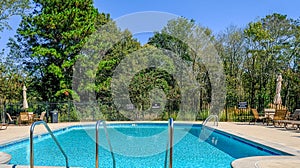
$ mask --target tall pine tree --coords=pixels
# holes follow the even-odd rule
[[[34,11],[23,17],[19,28],[17,31],[17,45],[11,44],[13,50],[17,48],[17,53],[13,54],[19,56],[19,57],[31,73],[36,76],[37,80],[36,89],[39,90],[44,101],[57,101],[65,99],[68,95],[73,93],[72,86],[72,80],[73,70],[77,57],[87,38],[94,32],[97,25],[105,24],[109,19],[109,15],[101,14],[94,8],[92,0],[34,0],[35,6]]]

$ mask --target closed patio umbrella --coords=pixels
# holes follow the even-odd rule
[[[23,87],[23,108],[24,110],[28,109],[28,105],[26,92],[27,90],[25,84]]]
[[[280,96],[282,81],[282,75],[280,74],[279,73],[277,77],[276,90],[276,94],[274,98],[274,103],[275,105],[279,105],[282,104],[281,95]]]

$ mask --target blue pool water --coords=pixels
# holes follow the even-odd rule
[[[205,141],[199,140],[201,125],[188,126],[175,124],[174,137],[173,168],[197,167],[210,168],[215,167],[230,168],[230,163],[237,158],[252,156],[277,155],[286,155],[284,153],[220,131],[214,131]],[[166,144],[167,146],[168,131],[167,124],[109,124],[108,131],[116,161],[116,167],[125,168],[132,167],[141,168],[150,167],[157,168],[164,167]],[[95,130],[94,126],[72,126],[55,132],[55,135],[62,146],[68,157],[70,166],[91,168],[95,166]],[[35,165],[48,166],[65,166],[65,161],[63,156],[48,134],[43,136],[37,136],[34,140],[34,159]],[[0,146],[0,151],[13,155],[10,164],[25,165],[29,165],[29,141],[25,140],[21,142]],[[99,136],[99,167],[103,167],[107,168],[112,167],[112,160],[103,129],[100,129]]]

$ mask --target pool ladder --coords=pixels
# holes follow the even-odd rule
[[[116,168],[116,164],[115,157],[113,152],[111,143],[109,137],[107,130],[106,122],[102,120],[98,120],[96,124],[96,160],[95,167],[98,168],[99,166],[99,159],[98,157],[99,153],[98,149],[99,145],[98,143],[99,135],[99,127],[101,123],[103,126],[106,137],[110,150],[112,156],[113,164],[113,168]]]
[[[213,126],[218,126],[219,119],[217,115],[210,115],[205,119],[207,120],[203,121],[202,125],[205,126],[206,126],[207,122],[208,122],[212,119],[214,119],[213,122]]]
[[[168,122],[168,128],[169,138],[167,142],[165,157],[164,168],[167,168],[168,152],[169,154],[169,168],[172,168],[173,158],[173,148],[174,132],[174,123],[173,118],[170,118]],[[170,154],[169,152],[170,150]]]
[[[206,141],[210,136],[211,135],[215,128],[216,127],[218,126],[218,122],[219,120],[217,115],[211,115],[207,117],[205,121],[203,121],[201,129],[199,135],[199,140]],[[209,122],[212,121],[212,125],[207,126],[208,121]]]
[[[68,158],[61,146],[55,137],[53,133],[49,127],[46,122],[42,121],[38,121],[34,122],[31,126],[30,131],[30,168],[34,168],[34,157],[33,140],[33,134],[35,126],[38,125],[43,124],[49,133],[56,144],[63,155],[64,155],[66,163],[66,168],[69,168],[68,159]]]

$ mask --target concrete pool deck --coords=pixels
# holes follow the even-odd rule
[[[259,124],[255,125],[250,125],[246,123],[220,122],[217,128],[218,129],[261,144],[277,149],[296,156],[274,156],[268,157],[264,156],[260,157],[254,157],[244,158],[236,160],[232,163],[232,167],[237,168],[253,168],[257,167],[264,168],[273,167],[271,168],[284,167],[282,166],[292,168],[296,165],[300,165],[300,130],[287,130],[284,128],[276,128],[273,126],[268,126]],[[30,130],[30,126],[17,126],[11,125],[5,130],[0,130],[0,145],[1,145],[17,140],[27,138],[29,137]],[[97,122],[77,122],[75,123],[50,123],[48,124],[51,129],[54,130],[74,125],[79,125],[94,124]],[[39,134],[46,132],[46,129],[41,125],[36,126],[34,133]],[[0,168],[8,167],[10,166],[0,164]],[[196,122],[201,124],[203,122]]]
[[[284,167],[289,168],[298,168],[300,164],[300,130],[294,130],[282,128],[277,128],[273,126],[268,126],[259,124],[257,125],[250,125],[247,123],[242,123],[220,122],[218,129],[227,132],[252,141],[257,143],[262,144],[281,151],[294,155],[295,156],[262,156],[243,158],[233,161],[231,166],[234,168],[280,168]]]

